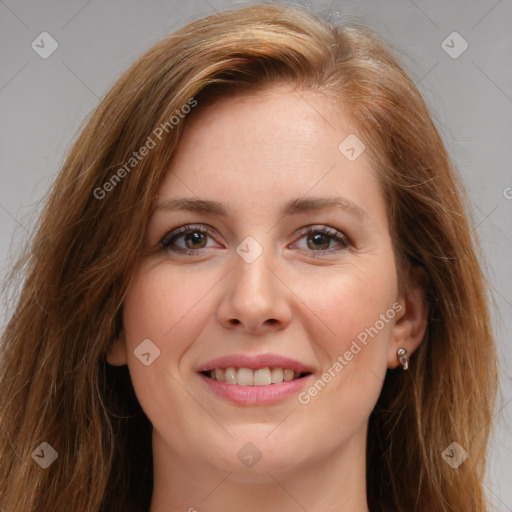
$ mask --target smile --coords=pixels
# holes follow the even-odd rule
[[[230,367],[225,369],[219,368],[201,372],[206,376],[217,381],[224,382],[228,384],[237,384],[241,386],[267,386],[284,382],[290,382],[308,374],[304,372],[297,372],[288,368],[271,368],[267,367],[254,370],[249,368],[238,368]]]
[[[216,358],[195,368],[199,376],[206,386],[207,390],[217,397],[239,405],[264,405],[281,401],[301,391],[313,377],[314,369],[308,365],[282,355],[266,353],[262,354],[242,354],[238,353]]]

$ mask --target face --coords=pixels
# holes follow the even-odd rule
[[[108,360],[113,364],[127,363],[138,399],[154,427],[153,447],[166,453],[169,459],[199,471],[230,471],[238,480],[264,478],[266,471],[281,475],[293,469],[322,463],[336,455],[364,450],[367,422],[381,390],[387,368],[397,366],[396,350],[401,342],[412,353],[402,329],[407,310],[405,298],[400,295],[384,197],[365,151],[358,155],[352,138],[340,146],[357,128],[325,100],[311,92],[277,86],[260,96],[238,96],[222,100],[189,118],[179,148],[159,190],[154,212],[145,235],[146,252],[130,285],[124,306],[124,328]],[[250,458],[261,455],[260,461],[250,468]]]

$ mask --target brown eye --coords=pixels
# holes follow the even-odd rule
[[[307,238],[308,247],[313,250],[324,250],[329,248],[331,241],[331,237],[330,237],[324,233],[317,232],[308,235]]]
[[[330,253],[346,249],[350,247],[350,243],[345,235],[336,229],[325,226],[310,226],[301,232],[302,237],[296,243],[300,249],[310,252],[317,253]],[[305,247],[302,243],[303,238],[305,241]]]
[[[196,249],[205,247],[207,235],[200,232],[196,231],[192,233],[186,234],[184,238],[185,244],[189,249]]]
[[[181,252],[191,254],[202,249],[214,247],[214,245],[208,245],[208,239],[212,237],[207,229],[202,226],[183,226],[167,234],[160,242],[162,249],[172,253],[177,253]]]

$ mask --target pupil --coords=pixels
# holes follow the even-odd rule
[[[313,241],[314,244],[316,249],[321,248],[328,248],[329,244],[329,240],[326,241],[326,235],[321,233],[317,233],[313,235],[311,235],[310,241]]]
[[[186,235],[186,241],[187,243],[191,241],[194,245],[203,243],[204,241],[204,236],[202,233],[198,232],[194,232],[194,233]]]

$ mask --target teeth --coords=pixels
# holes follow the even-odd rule
[[[280,368],[273,368],[271,371],[271,382],[274,383],[281,383],[283,380],[283,370]]]
[[[289,381],[293,380],[294,376],[294,371],[289,369],[285,369],[287,370],[284,370],[283,380],[285,381]]]
[[[236,369],[231,367],[232,368],[227,368],[225,371],[225,382],[229,384],[236,384],[237,382],[237,373]],[[222,372],[222,369],[218,371]]]
[[[251,369],[245,368],[239,368],[237,374],[237,384],[246,386],[253,385],[254,381],[254,373]]]
[[[295,372],[291,369],[271,368],[267,367],[255,370],[247,368],[237,368],[231,367],[224,370],[219,368],[209,371],[208,374],[212,379],[230,384],[236,384],[246,386],[264,386],[292,381],[300,376],[300,372]]]
[[[271,384],[271,376],[270,369],[268,368],[262,368],[264,369],[259,369],[253,372],[254,374],[254,385],[257,386],[265,386]]]

